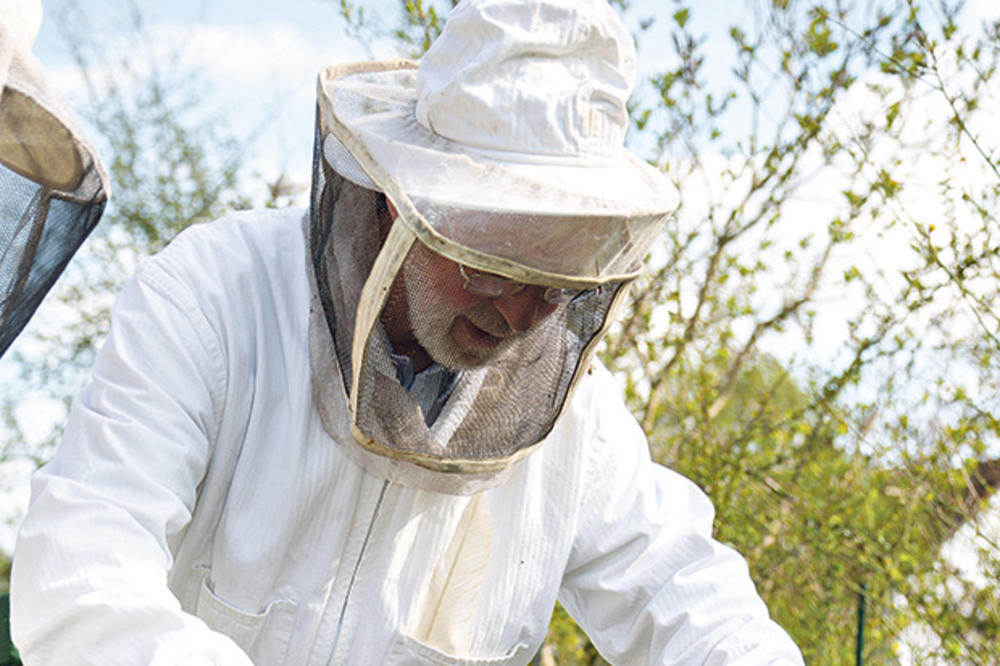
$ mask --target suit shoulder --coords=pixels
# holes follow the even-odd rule
[[[305,251],[302,223],[305,212],[301,209],[282,209],[278,210],[260,210],[235,212],[211,222],[195,224],[182,231],[162,250],[149,260],[179,280],[197,283],[205,279],[211,281],[224,279],[231,284],[244,275],[259,278],[265,275],[296,270],[305,263]]]

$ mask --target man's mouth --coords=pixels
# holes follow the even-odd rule
[[[504,337],[501,335],[497,335],[481,328],[462,315],[455,320],[455,335],[458,342],[463,343],[470,343],[474,346],[490,349],[497,348],[503,341]]]

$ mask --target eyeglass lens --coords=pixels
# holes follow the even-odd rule
[[[514,294],[521,293],[528,285],[515,282],[505,277],[477,272],[473,269],[460,265],[460,269],[464,282],[463,286],[466,291],[475,295],[490,298],[495,298],[500,296],[508,285],[515,285],[510,293]],[[548,287],[543,290],[542,299],[548,303],[558,305],[581,301],[596,295],[601,292],[599,287],[587,290],[578,290],[553,287]]]

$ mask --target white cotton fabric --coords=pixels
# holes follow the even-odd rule
[[[0,0],[0,357],[19,334],[80,245],[100,219],[109,194],[109,181],[94,151],[78,131],[72,112],[47,80],[40,64],[30,51],[40,25],[43,13],[39,0]]]
[[[467,147],[526,161],[565,159],[592,163],[620,156],[628,125],[627,103],[636,77],[636,55],[631,36],[606,0],[549,0],[543,3],[512,3],[506,0],[483,0],[459,5],[448,16],[447,29],[422,58],[417,78],[415,116],[421,125],[439,135]],[[559,56],[568,56],[572,63],[568,64]]]
[[[0,48],[0,91],[4,87],[7,73],[6,66],[6,59],[11,50],[18,48],[26,52],[30,50],[40,29],[42,18],[42,6],[40,0],[0,0]]]
[[[372,473],[431,491],[473,494],[501,482],[507,470],[542,444],[561,414],[665,220],[677,206],[677,193],[666,174],[637,158],[623,146],[628,126],[627,103],[635,77],[635,51],[632,36],[606,0],[465,0],[455,6],[441,32],[419,63],[399,60],[347,64],[323,69],[317,81],[317,115],[310,239],[318,304],[309,336],[319,412],[329,432],[337,432],[325,410],[346,397],[354,422],[355,458]],[[431,344],[429,332],[419,330],[417,312],[434,312],[441,285],[460,268],[454,264],[528,284],[592,293],[536,320],[529,330],[510,336],[475,369],[461,373],[439,417],[427,424],[413,398],[399,386],[379,329],[397,320],[443,365],[459,363]],[[392,227],[383,237],[373,201],[362,211],[349,207],[369,203],[371,192],[381,192],[393,208]],[[331,336],[338,337],[337,352],[346,396],[329,379]],[[326,272],[340,274],[342,286],[364,281],[360,291],[323,284]],[[349,268],[367,258],[356,247],[378,251],[359,271]],[[435,323],[436,328],[463,324],[457,309],[455,319]],[[386,306],[395,291],[400,307]],[[424,259],[429,253],[452,262]]]
[[[42,22],[42,8],[40,0],[0,0],[0,126],[0,168],[10,170],[34,183],[56,191],[62,199],[92,201],[104,200],[109,190],[108,179],[97,159],[96,153],[79,130],[73,113],[47,79],[40,64],[30,50]],[[15,200],[4,201],[0,216],[9,217],[21,202]],[[11,187],[7,182],[0,181],[0,194],[11,196],[2,190]],[[0,244],[0,261],[7,248]],[[12,223],[6,219],[0,219],[0,223]],[[0,233],[0,243],[6,240]]]
[[[492,210],[566,216],[640,218],[667,215],[678,207],[678,193],[667,176],[623,147],[629,124],[627,104],[635,80],[636,54],[632,36],[606,0],[547,0],[543,1],[466,0],[453,8],[442,31],[419,62],[397,60],[340,65],[322,70],[317,83],[320,113],[346,151],[325,145],[326,157],[336,171],[364,187],[384,191],[395,201],[393,183],[409,197],[464,210]]]
[[[694,484],[650,461],[644,437],[604,368],[593,367],[545,445],[519,465],[503,485],[471,498],[406,488],[364,472],[325,431],[313,406],[307,340],[310,298],[300,210],[243,213],[183,232],[164,252],[142,264],[116,304],[111,331],[88,386],[76,399],[59,454],[32,479],[32,503],[19,535],[12,576],[12,635],[27,665],[241,665],[414,664],[499,665],[528,663],[541,644],[557,596],[610,661],[621,664],[802,664],[799,652],[784,632],[770,620],[738,554],[710,538],[713,508]],[[455,532],[474,522],[487,563],[464,571],[466,603],[444,628],[463,627],[462,635],[426,630],[439,564],[453,551]],[[351,439],[346,408],[340,438]]]

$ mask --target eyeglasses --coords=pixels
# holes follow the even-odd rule
[[[459,270],[463,279],[463,287],[468,293],[487,298],[495,298],[501,296],[506,288],[510,288],[509,294],[519,294],[529,286],[524,283],[516,282],[505,277],[493,274],[480,272],[459,264]],[[542,293],[542,300],[550,304],[559,305],[577,303],[601,294],[601,286],[595,288],[582,290],[553,287],[545,287]]]

